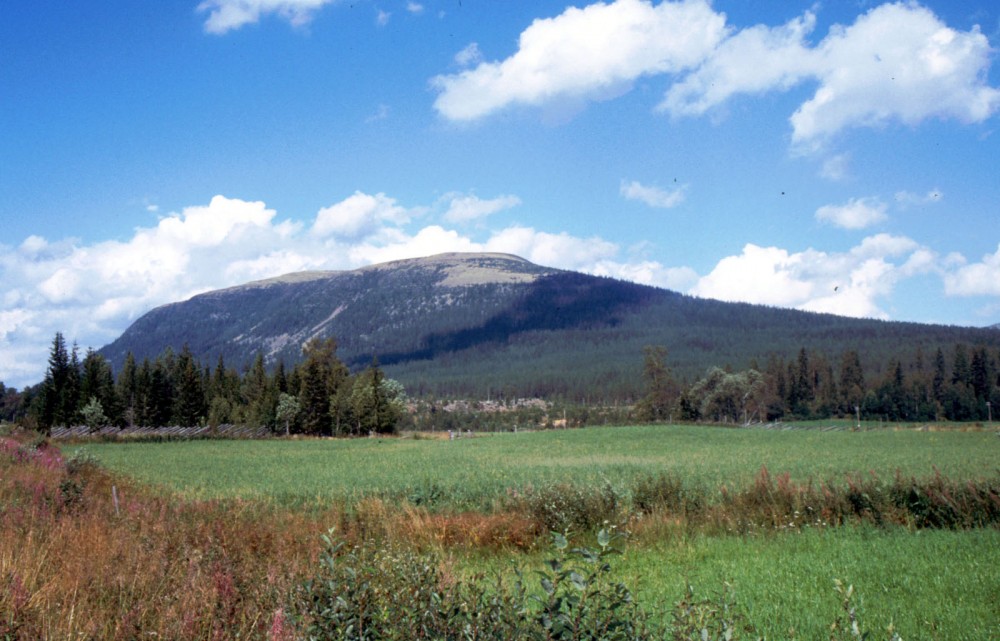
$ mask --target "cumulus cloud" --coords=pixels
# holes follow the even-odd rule
[[[809,41],[817,21],[813,10],[778,26],[758,25],[742,29],[727,27],[724,13],[715,12],[706,0],[665,1],[655,5],[643,0],[618,0],[568,9],[556,17],[536,20],[521,33],[517,51],[504,60],[484,62],[458,73],[434,77],[430,83],[439,93],[434,106],[441,115],[453,121],[473,121],[512,105],[538,106],[606,99],[627,91],[642,76],[669,75],[672,82],[657,109],[676,117],[701,115],[736,96],[784,91],[807,82],[817,84],[815,91],[789,117],[794,147],[803,151],[819,149],[828,138],[847,128],[881,126],[897,122],[912,126],[931,118],[954,119],[965,123],[982,122],[1000,109],[1000,90],[987,85],[992,51],[987,37],[976,27],[964,32],[949,27],[930,10],[915,3],[885,3],[861,15],[850,25],[835,25],[818,44]],[[838,180],[844,176],[844,158],[834,158],[822,169],[825,176]],[[464,65],[477,60],[478,49],[462,51],[455,59]]]
[[[1000,244],[997,250],[994,254],[986,254],[980,262],[969,264],[962,264],[944,276],[945,294],[953,296],[1000,296]],[[964,262],[960,257],[958,260]]]
[[[685,276],[651,261],[636,264],[620,257],[618,245],[598,237],[584,238],[522,226],[483,231],[481,240],[435,223],[411,230],[412,223],[437,208],[406,207],[387,195],[356,192],[341,201],[319,210],[310,221],[279,220],[276,211],[261,203],[216,196],[206,205],[192,206],[160,218],[154,226],[138,228],[128,240],[86,244],[75,239],[49,240],[33,234],[16,246],[0,245],[0,381],[16,387],[41,381],[52,337],[57,330],[87,346],[100,347],[117,337],[135,318],[156,306],[180,300],[207,291],[302,270],[351,269],[373,263],[452,251],[484,251],[513,253],[543,265],[609,275],[667,286]],[[512,195],[486,200],[455,194],[449,210],[455,217],[480,216],[521,202]]]
[[[422,4],[413,1],[409,1],[406,5],[406,10],[412,14],[422,14],[425,8]]]
[[[307,24],[319,9],[334,0],[205,0],[197,6],[198,13],[209,13],[203,26],[206,32],[221,35],[249,24],[257,23],[264,14],[276,14],[297,27]]]
[[[937,262],[934,253],[906,237],[879,234],[865,239],[857,246],[846,252],[829,253],[812,249],[794,253],[785,249],[747,244],[740,255],[723,258],[710,273],[700,279],[689,292],[698,296],[787,307],[857,317],[888,318],[878,302],[890,294],[899,280],[933,271]]]
[[[819,208],[815,213],[815,218],[821,222],[829,223],[841,228],[854,230],[862,229],[887,220],[887,205],[876,198],[853,198],[843,205],[826,205]]]
[[[773,29],[759,24],[736,33],[719,44],[703,64],[695,71],[669,89],[659,108],[673,115],[699,115],[740,93],[758,94],[778,89],[787,89],[799,82],[815,64],[813,55],[804,40],[815,26],[815,15],[808,12],[803,16]]]
[[[536,20],[520,35],[518,51],[506,60],[481,63],[474,68],[451,75],[441,75],[432,79],[431,85],[440,92],[434,106],[445,118],[457,121],[472,121],[514,104],[536,106],[561,99],[592,100],[620,93],[622,89],[641,76],[679,71],[700,63],[725,35],[724,16],[713,11],[706,1],[662,2],[655,6],[643,0],[617,0],[609,4],[597,3],[582,8],[570,7],[554,18]]]
[[[861,16],[852,26],[833,30],[817,48],[814,75],[821,81],[816,93],[792,115],[793,141],[806,142],[827,137],[846,127],[880,125],[893,121],[911,125],[932,117],[952,117],[964,122],[980,122],[994,113],[1000,103],[1000,91],[985,84],[991,49],[988,40],[976,27],[965,33],[949,28],[929,10],[914,4],[884,4]]]
[[[503,195],[496,198],[485,200],[473,195],[450,195],[447,199],[449,203],[448,208],[443,217],[446,222],[463,223],[478,220],[503,210],[512,208],[521,204],[521,200],[517,196],[511,195]]]
[[[410,216],[407,210],[397,204],[395,200],[380,193],[375,196],[356,191],[352,196],[341,202],[320,210],[317,215],[311,231],[314,236],[321,237],[334,236],[346,239],[358,239],[372,234],[387,224],[397,225],[404,224],[409,221]]]
[[[637,181],[628,181],[622,180],[620,187],[620,194],[626,199],[640,201],[651,207],[658,208],[672,208],[683,202],[686,194],[686,186],[681,186],[672,190],[666,190],[659,187],[643,185]]]
[[[786,89],[807,80],[819,83],[815,93],[790,116],[793,142],[805,149],[814,148],[834,134],[848,127],[878,126],[897,121],[911,126],[930,118],[954,118],[964,122],[982,122],[1000,107],[1000,91],[985,84],[991,51],[988,39],[976,27],[965,33],[948,27],[931,11],[914,3],[883,4],[858,17],[851,26],[835,26],[817,46],[811,47],[805,40],[816,24],[811,12],[780,27],[755,26],[734,34],[715,49],[702,66],[669,89],[660,107],[675,116],[699,115],[738,94],[753,94]]]

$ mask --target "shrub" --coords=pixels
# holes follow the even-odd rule
[[[570,531],[582,531],[593,532],[603,525],[612,522],[620,522],[624,520],[627,504],[611,484],[607,483],[597,490],[568,484],[555,484],[526,492],[525,497],[527,511],[538,527],[540,532],[553,531],[561,532]]]
[[[297,596],[295,610],[308,638],[359,641],[368,639],[393,640],[429,639],[628,640],[650,639],[643,614],[638,610],[626,586],[611,581],[608,557],[616,553],[611,535],[601,530],[597,549],[570,548],[564,535],[553,535],[554,557],[538,572],[540,591],[531,595],[520,572],[509,586],[500,575],[490,582],[480,574],[462,583],[443,571],[441,561],[433,553],[419,553],[407,548],[366,544],[351,548],[333,538],[332,531],[323,537],[324,545],[319,574],[305,583]]]

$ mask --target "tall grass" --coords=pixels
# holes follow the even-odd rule
[[[90,465],[67,465],[53,448],[32,449],[6,439],[0,453],[0,601],[0,639],[113,639],[166,638],[197,639],[262,638],[272,625],[275,613],[316,558],[316,521],[245,500],[190,502],[157,494],[108,475]]]

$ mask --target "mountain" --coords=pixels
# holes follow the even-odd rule
[[[590,400],[632,398],[640,386],[643,346],[665,345],[675,374],[692,380],[712,365],[740,367],[775,356],[792,359],[801,347],[823,352],[834,362],[845,349],[859,350],[868,370],[876,372],[892,358],[909,362],[920,349],[926,361],[937,347],[949,349],[958,342],[1000,347],[1000,333],[990,330],[867,320],[695,298],[667,290],[535,265],[519,257],[502,254],[444,254],[375,265],[352,271],[302,272],[207,293],[151,310],[100,352],[119,370],[129,350],[139,360],[156,357],[168,346],[178,351],[185,343],[204,365],[212,366],[221,354],[228,366],[246,367],[260,351],[268,364],[298,362],[302,345],[313,337],[336,337],[339,357],[356,370],[376,357],[390,375],[402,381],[411,394],[443,396],[559,396]]]

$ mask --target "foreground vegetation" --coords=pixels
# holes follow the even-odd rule
[[[597,638],[670,638],[737,638],[851,638],[852,620],[879,639],[989,639],[1000,635],[1000,476],[995,469],[1000,439],[990,432],[780,432],[713,428],[648,426],[513,434],[461,439],[402,439],[223,441],[70,445],[67,457],[44,441],[23,434],[0,442],[0,639],[126,638],[300,638],[311,630],[318,638],[587,638],[574,620],[603,631]],[[552,549],[549,530],[577,533]]]

